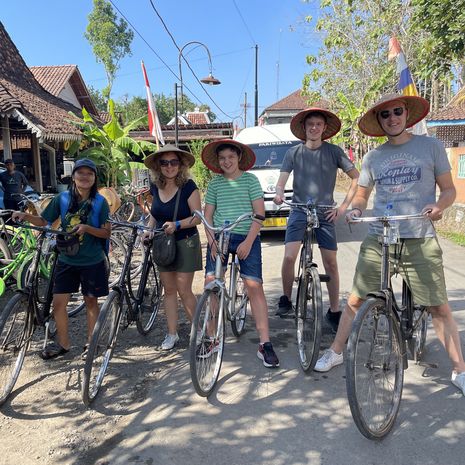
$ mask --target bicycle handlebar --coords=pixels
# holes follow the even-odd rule
[[[298,203],[290,202],[286,200],[283,200],[283,203],[291,207],[303,208],[308,210],[313,208],[320,209],[324,209],[326,210],[331,209],[335,209],[337,205],[336,203],[331,204],[333,205],[318,204],[318,205],[310,201],[306,203]]]
[[[76,234],[69,232],[67,232],[59,230],[54,230],[48,227],[43,227],[32,225],[31,224],[12,221],[13,224],[19,227],[34,230],[48,234],[55,235],[60,235],[68,237],[74,236]]]
[[[367,217],[356,217],[348,219],[348,223],[352,223],[375,222],[380,222],[399,221],[406,220],[423,219],[427,219],[425,213],[415,213],[417,214],[402,215],[384,216],[386,215],[381,216]]]
[[[209,224],[202,212],[198,210],[194,210],[193,215],[199,217],[203,224],[210,230],[216,233],[219,233],[225,231],[230,231],[236,227],[239,223],[245,220],[250,219],[256,222],[260,222],[265,220],[264,216],[253,213],[253,212],[244,214],[239,217],[233,222],[227,225],[224,225],[219,227],[215,227]]]
[[[110,218],[109,222],[113,225],[133,229],[144,230],[156,233],[156,232],[160,232],[164,231],[164,228],[151,228],[142,224],[139,222],[132,222],[118,221]]]

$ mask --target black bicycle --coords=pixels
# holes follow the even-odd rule
[[[426,340],[428,317],[428,312],[426,307],[415,304],[411,291],[406,282],[402,282],[402,305],[397,304],[391,282],[391,275],[398,272],[398,266],[402,251],[403,243],[398,237],[393,238],[390,232],[394,221],[425,219],[423,214],[406,215],[354,218],[351,223],[368,222],[381,222],[383,226],[382,243],[381,282],[379,291],[369,295],[358,311],[354,320],[347,347],[346,384],[349,403],[353,418],[360,432],[369,439],[380,440],[390,432],[395,422],[399,409],[403,387],[404,371],[408,366],[408,356],[418,362],[423,354]],[[395,249],[390,259],[390,245]]]
[[[162,287],[157,269],[150,252],[151,242],[147,241],[144,245],[145,249],[141,272],[137,284],[132,273],[131,262],[135,244],[138,236],[138,231],[145,230],[153,230],[137,223],[132,223],[110,220],[113,226],[131,229],[131,234],[127,241],[127,249],[122,272],[117,283],[113,286],[100,311],[89,345],[85,363],[82,390],[83,401],[87,406],[95,399],[101,386],[116,344],[119,331],[128,327],[134,321],[140,334],[146,335],[154,328],[155,322],[162,299]]]
[[[323,306],[321,282],[329,282],[329,275],[318,273],[318,266],[313,257],[313,246],[316,242],[315,231],[319,226],[318,211],[325,213],[335,208],[335,205],[317,205],[311,201],[305,204],[283,201],[292,208],[302,209],[307,214],[306,227],[302,243],[297,281],[298,285],[295,311],[297,344],[300,364],[305,373],[311,373],[317,361],[320,347],[322,332]]]
[[[43,347],[46,347],[48,339],[55,331],[51,308],[53,296],[53,284],[57,258],[57,254],[52,238],[57,235],[72,236],[63,232],[29,225],[21,224],[21,227],[35,230],[40,233],[37,238],[36,250],[29,268],[24,289],[18,290],[12,298],[8,301],[0,315],[0,406],[6,401],[12,390],[20,374],[25,356],[33,336],[38,327],[45,327],[45,334]],[[41,263],[47,263],[48,272],[45,277],[41,270]]]

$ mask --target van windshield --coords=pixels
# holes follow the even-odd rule
[[[285,155],[285,154],[289,148],[302,142],[298,141],[280,141],[278,142],[269,142],[254,144],[248,144],[250,148],[254,151],[256,158],[254,169],[280,169]]]

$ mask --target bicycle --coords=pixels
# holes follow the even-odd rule
[[[157,268],[152,259],[150,251],[151,243],[147,242],[140,278],[136,290],[131,273],[131,258],[139,230],[147,230],[156,232],[162,230],[153,230],[139,224],[109,220],[114,225],[131,229],[132,233],[127,243],[127,250],[122,271],[117,282],[113,287],[102,306],[91,337],[85,362],[82,390],[83,403],[88,406],[95,400],[102,383],[115,347],[120,328],[125,329],[134,321],[140,334],[146,335],[153,329],[162,298],[162,288]]]
[[[37,245],[37,239],[28,228],[24,229],[20,227],[12,225],[7,225],[0,219],[1,226],[0,249],[0,296],[4,294],[8,282],[15,279],[17,289],[21,289],[25,287],[28,275]],[[48,264],[42,259],[39,262],[41,275],[47,279],[49,275]],[[0,217],[13,214],[13,210],[0,210]]]
[[[0,406],[5,402],[13,389],[21,370],[25,356],[33,336],[38,327],[45,327],[44,349],[51,332],[53,334],[51,305],[53,296],[53,281],[57,259],[57,254],[54,247],[47,247],[46,242],[50,237],[58,235],[72,236],[63,232],[29,225],[22,225],[23,228],[39,231],[40,233],[37,239],[35,253],[29,270],[27,282],[24,288],[16,293],[7,303],[0,315]],[[40,263],[46,256],[50,267],[50,278],[41,282]]]
[[[307,220],[300,255],[298,276],[296,280],[298,285],[295,312],[296,324],[296,332],[300,366],[306,374],[310,374],[315,366],[318,356],[321,342],[323,313],[323,306],[321,282],[329,282],[330,276],[318,273],[318,266],[313,259],[313,246],[316,242],[315,231],[319,226],[318,211],[323,212],[334,209],[336,205],[317,205],[311,201],[305,204],[283,201],[292,208],[297,208],[306,212]]]
[[[353,218],[349,223],[381,222],[383,226],[382,242],[381,281],[379,291],[368,295],[367,299],[358,310],[352,325],[352,329],[347,348],[346,381],[347,394],[352,415],[358,429],[367,439],[379,440],[385,437],[391,430],[394,424],[400,407],[403,386],[404,370],[408,368],[407,346],[414,361],[418,362],[423,353],[426,339],[428,312],[426,307],[415,304],[410,289],[404,279],[402,285],[402,306],[397,305],[391,281],[391,265],[394,273],[398,273],[398,266],[402,245],[398,238],[393,240],[391,233],[392,222],[405,220],[426,219],[423,214]],[[394,259],[391,264],[389,247],[394,244]]]
[[[247,309],[249,301],[245,287],[239,272],[239,263],[237,257],[234,253],[230,264],[229,289],[226,289],[225,271],[228,265],[222,262],[229,257],[227,234],[242,221],[249,219],[256,221],[264,220],[263,216],[251,213],[243,214],[232,223],[219,227],[212,227],[200,211],[195,210],[194,215],[199,217],[207,229],[219,236],[215,241],[217,249],[214,280],[205,285],[203,293],[197,304],[191,328],[190,341],[190,370],[192,382],[197,393],[201,396],[205,397],[209,395],[215,387],[221,368],[224,348],[225,326],[225,319],[230,320],[232,331],[236,337],[240,337],[245,331]]]

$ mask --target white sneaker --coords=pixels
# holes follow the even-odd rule
[[[465,397],[465,372],[458,373],[455,371],[453,371],[451,377],[451,382],[462,391],[462,392]]]
[[[179,337],[177,333],[173,335],[167,334],[164,340],[161,345],[161,349],[164,350],[171,350],[179,340]]]
[[[330,369],[343,363],[343,354],[338,354],[330,348],[324,352],[322,356],[320,357],[315,365],[314,370],[320,372],[326,372],[330,370]]]

